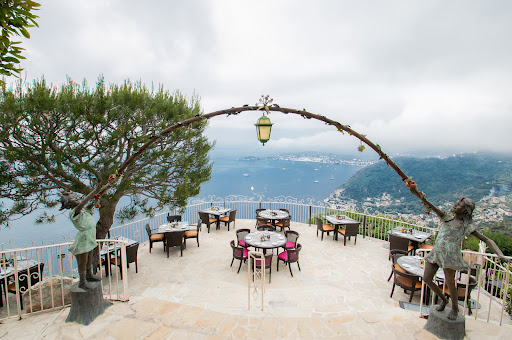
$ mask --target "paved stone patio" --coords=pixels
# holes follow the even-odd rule
[[[148,243],[139,246],[137,274],[133,265],[128,269],[130,298],[129,302],[117,302],[88,326],[64,322],[70,309],[27,316],[20,320],[7,320],[0,327],[0,339],[231,339],[376,339],[437,339],[423,329],[426,320],[419,317],[419,313],[405,310],[399,307],[399,301],[408,301],[408,295],[396,287],[393,299],[389,297],[393,281],[387,282],[391,268],[385,242],[358,237],[356,246],[353,239],[343,246],[343,241],[333,241],[331,236],[324,235],[323,241],[316,237],[316,227],[292,222],[292,229],[301,233],[298,242],[302,244],[300,256],[301,271],[292,263],[293,277],[281,261],[278,273],[274,256],[272,267],[272,283],[266,285],[263,310],[261,310],[261,299],[251,301],[252,308],[248,310],[247,263],[237,275],[238,260],[230,267],[232,256],[229,241],[236,238],[234,230],[229,231],[224,227],[208,234],[205,227],[200,235],[200,248],[194,239],[189,240],[182,258],[177,248],[171,249],[169,259],[160,243],[156,243],[150,255]],[[499,326],[498,311],[491,312],[491,323],[486,322],[488,303],[484,303],[482,293],[478,318],[466,317],[467,339],[511,339],[512,324],[507,314],[503,326]],[[254,220],[236,220],[236,228],[254,228]],[[420,295],[418,291],[412,303],[419,303]]]

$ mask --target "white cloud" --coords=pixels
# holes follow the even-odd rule
[[[280,106],[307,110],[348,124],[382,146],[388,153],[405,152],[429,148],[453,152],[484,150],[508,151],[512,136],[507,129],[511,122],[512,48],[509,35],[512,30],[512,3],[508,1],[431,1],[427,2],[395,1],[264,1],[253,2],[229,0],[154,1],[145,3],[131,0],[85,1],[48,0],[42,4],[38,28],[31,29],[31,39],[23,42],[28,60],[22,64],[29,80],[44,75],[50,81],[57,84],[65,81],[67,75],[80,82],[85,76],[91,84],[103,73],[107,82],[120,82],[125,79],[140,80],[149,85],[162,83],[170,91],[178,89],[187,95],[199,94],[206,112],[247,104],[255,104],[261,94],[270,94]],[[284,151],[313,149],[342,152],[355,149],[358,143],[322,124],[276,113],[270,116],[276,124],[266,150]],[[255,150],[254,124],[259,114],[245,113],[239,116],[213,119],[207,131],[209,136],[218,140],[217,148]]]

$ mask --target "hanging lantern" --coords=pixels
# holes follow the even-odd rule
[[[257,133],[257,137],[258,139],[263,145],[269,140],[272,126],[273,125],[270,120],[268,116],[263,115],[259,118],[257,123],[255,124]]]

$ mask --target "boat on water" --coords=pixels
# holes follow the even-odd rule
[[[333,175],[331,175],[330,180],[334,180],[335,179]]]
[[[244,173],[243,176],[248,177],[250,175],[248,173]]]
[[[318,183],[319,181],[318,180],[314,180],[314,183]]]

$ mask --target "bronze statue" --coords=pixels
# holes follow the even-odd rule
[[[471,225],[472,219],[472,214],[476,204],[469,198],[461,197],[455,204],[451,210],[452,215],[434,208],[435,213],[441,218],[442,224],[439,230],[434,248],[425,258],[424,280],[428,287],[441,299],[441,303],[437,308],[438,311],[443,311],[448,303],[448,300],[437,285],[432,281],[439,267],[443,268],[445,276],[445,283],[449,290],[452,308],[448,315],[448,319],[455,320],[458,314],[458,303],[455,276],[456,271],[467,272],[469,268],[468,264],[464,260],[460,249],[460,245],[466,235],[471,234],[487,244],[489,248],[497,254],[500,259],[503,259],[503,254],[494,241],[476,231],[476,226]]]
[[[98,203],[100,196],[92,191],[86,198],[81,201],[76,193],[70,192],[64,192],[61,196],[60,200],[62,205],[60,210],[67,209],[72,209],[69,216],[73,224],[78,231],[73,243],[69,248],[70,252],[75,255],[77,262],[80,281],[78,286],[83,289],[87,289],[92,288],[86,283],[89,281],[100,281],[101,278],[92,274],[92,267],[93,251],[97,248],[96,235],[96,223],[93,217],[93,209],[96,205],[97,209],[100,207]],[[94,196],[97,203],[92,202],[86,206],[87,202]]]

